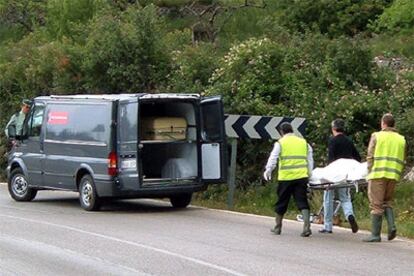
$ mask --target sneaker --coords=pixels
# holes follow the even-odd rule
[[[334,232],[325,229],[321,229],[320,228],[319,233],[327,234],[331,234]]]
[[[359,228],[354,216],[353,215],[349,215],[348,218],[348,222],[350,223],[351,227],[353,233],[357,233],[359,229]]]

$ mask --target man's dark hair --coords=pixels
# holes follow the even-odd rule
[[[392,114],[391,113],[388,113],[384,114],[382,118],[382,122],[389,127],[394,127],[395,125],[395,120]]]
[[[282,133],[282,135],[289,133],[293,133],[293,129],[291,124],[287,122],[285,122],[281,124],[279,128]]]
[[[341,119],[334,119],[336,120],[332,121],[331,125],[332,129],[334,129],[336,131],[341,133],[345,132],[345,121]]]
[[[22,105],[32,106],[30,105],[32,105],[32,101],[27,99],[23,99],[25,100],[22,100]]]

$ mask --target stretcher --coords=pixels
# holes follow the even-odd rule
[[[308,188],[310,197],[313,191],[322,190],[334,190],[338,188],[355,188],[355,192],[358,193],[360,187],[366,187],[368,183],[367,183],[366,179],[361,179],[357,180],[345,180],[337,182],[314,182],[308,181]],[[337,199],[334,199],[334,214],[333,212],[334,225],[340,225],[341,222],[339,218],[339,210],[341,206],[341,201]],[[323,202],[317,213],[312,215],[311,221],[314,223],[318,223],[321,224],[321,219],[323,219]],[[297,218],[298,221],[302,221],[301,215],[298,215]],[[339,219],[335,222],[335,218]]]
[[[355,188],[356,192],[358,192],[360,187],[366,187],[368,182],[364,179],[360,179],[358,180],[345,180],[338,182],[308,182],[308,188],[311,190],[333,190],[339,188]]]

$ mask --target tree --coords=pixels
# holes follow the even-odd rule
[[[196,20],[192,27],[193,33],[193,43],[202,40],[211,42],[215,42],[217,36],[228,21],[234,14],[237,10],[248,8],[265,8],[266,4],[265,0],[261,0],[260,4],[247,0],[243,0],[243,3],[238,5],[225,4],[215,1],[193,1],[189,4],[184,5],[180,10],[180,13],[184,14],[188,13],[190,16],[194,16]]]
[[[18,25],[24,28],[26,32],[32,32],[36,26],[42,26],[45,24],[45,20],[46,0],[17,0],[13,1],[5,0],[0,0],[0,23],[8,25]]]
[[[291,29],[304,32],[308,29],[315,29],[324,34],[328,34],[332,37],[337,37],[343,35],[353,36],[366,30],[370,22],[375,20],[392,1],[390,0],[367,0],[363,1],[347,0],[340,1],[322,0],[298,0],[294,1],[288,0],[281,0],[280,8],[284,11],[281,17],[281,23]]]
[[[104,7],[104,1],[98,0],[49,0],[47,4],[47,28],[53,39],[56,38],[61,39],[64,37],[74,38],[77,33],[81,33],[85,28],[86,23],[91,20],[98,10]]]
[[[137,5],[132,5],[123,13],[119,14],[109,11],[97,18],[90,26],[90,34],[86,43],[83,68],[88,79],[86,88],[96,90],[102,92],[134,92],[153,91],[164,82],[169,70],[169,58],[166,54],[163,39],[165,35],[165,30],[162,19],[157,15],[155,7],[151,5],[143,8]]]
[[[414,27],[414,1],[410,0],[396,0],[391,6],[387,8],[384,12],[379,18],[377,22],[377,26],[379,30],[384,29],[391,31],[401,29],[406,29]]]

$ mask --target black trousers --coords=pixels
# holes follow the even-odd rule
[[[306,209],[310,209],[309,206],[307,196],[307,188],[308,178],[303,178],[301,179],[285,181],[279,181],[278,184],[277,191],[278,199],[275,205],[275,212],[280,215],[284,215],[286,213],[291,196],[293,195],[296,205],[299,210]]]

